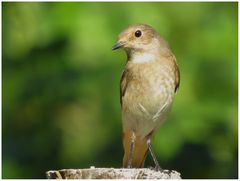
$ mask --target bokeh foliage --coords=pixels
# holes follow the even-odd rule
[[[163,167],[180,171],[183,178],[237,178],[238,142],[237,102],[238,96],[237,70],[238,62],[238,33],[237,24],[238,6],[237,2],[225,3],[181,3],[171,2],[139,3],[135,2],[103,3],[90,2],[58,3],[37,2],[33,3],[18,3],[2,2],[2,24],[3,50],[2,68],[3,81],[2,154],[2,170],[3,178],[45,178],[45,170],[65,168],[83,168],[93,165],[97,167],[121,167],[123,151],[121,141],[121,116],[119,98],[119,81],[126,57],[122,51],[112,52],[111,48],[120,32],[129,25],[137,23],[145,23],[153,26],[169,43],[177,58],[181,73],[181,85],[168,121],[164,123],[155,137],[153,146]],[[146,165],[154,165],[149,157]]]

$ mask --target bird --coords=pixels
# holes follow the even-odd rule
[[[120,97],[123,133],[123,146],[124,150],[123,165],[124,168],[140,168],[144,167],[145,160],[149,150],[155,164],[155,168],[162,171],[152,147],[152,139],[159,127],[166,119],[171,109],[175,95],[180,85],[180,71],[175,56],[172,52],[169,45],[151,25],[141,24],[135,24],[128,27],[119,34],[117,42],[112,48],[112,50],[122,49],[126,52],[127,60],[120,81]]]

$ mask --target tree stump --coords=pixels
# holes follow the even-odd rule
[[[136,168],[131,169],[119,168],[121,169],[107,168],[99,168],[91,167],[88,169],[68,169],[56,170],[48,171],[47,170],[46,175],[48,179],[181,179],[180,175],[181,174],[176,171],[171,171],[167,170],[161,171],[157,171],[153,169],[146,168],[134,169]]]

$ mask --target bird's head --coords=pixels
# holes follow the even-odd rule
[[[167,42],[154,30],[151,26],[143,24],[136,24],[138,25],[133,25],[129,27],[119,34],[117,43],[114,45],[112,49],[115,50],[121,48],[123,48],[126,52],[128,57],[128,61],[130,61],[140,63],[153,61],[158,60],[158,56],[159,57],[171,54],[171,52]]]
[[[136,52],[143,51],[151,50],[159,46],[159,40],[160,38],[158,34],[151,26],[142,24],[136,24],[138,25],[133,25],[129,27],[119,34],[117,43],[114,45],[112,49],[115,50],[121,48],[123,48],[127,53],[132,51]]]

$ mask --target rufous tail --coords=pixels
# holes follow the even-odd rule
[[[133,168],[142,168],[144,165],[145,160],[147,155],[148,149],[147,143],[147,139],[145,138],[141,139],[140,137],[136,136],[135,141],[134,147],[133,150],[132,167]],[[128,167],[128,163],[130,154],[130,150],[132,139],[132,131],[125,131],[123,134],[123,140],[124,154],[123,163],[123,167],[127,168]]]

